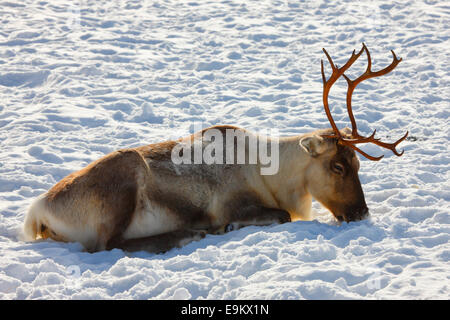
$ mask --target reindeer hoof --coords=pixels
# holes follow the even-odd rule
[[[231,224],[227,224],[225,227],[224,232],[227,233],[232,231],[235,230],[235,227],[233,223],[229,223]]]
[[[291,222],[291,218],[289,213],[287,212],[282,213],[279,217],[279,223],[281,224],[289,222]]]

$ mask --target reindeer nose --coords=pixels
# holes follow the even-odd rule
[[[369,216],[369,210],[366,206],[358,210],[353,211],[353,212],[354,213],[345,215],[342,220],[339,219],[339,216],[338,219],[339,221],[345,220],[347,223],[353,221],[358,221],[363,220]]]

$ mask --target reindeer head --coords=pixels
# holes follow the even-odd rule
[[[332,74],[327,81],[322,60],[321,68],[323,83],[323,104],[332,129],[324,131],[318,131],[311,136],[307,136],[300,141],[301,146],[309,153],[312,158],[307,178],[308,191],[320,202],[331,211],[338,220],[353,221],[365,218],[368,214],[368,210],[358,175],[359,163],[355,151],[367,158],[374,161],[379,161],[384,155],[377,157],[369,155],[357,147],[356,144],[371,143],[389,149],[397,156],[401,156],[403,152],[398,152],[395,147],[406,138],[408,133],[394,143],[385,143],[375,137],[376,130],[367,138],[358,133],[355,119],[353,115],[351,101],[353,91],[359,83],[367,79],[384,75],[393,70],[401,60],[397,58],[392,50],[393,60],[391,64],[385,68],[375,72],[371,71],[371,56],[364,43],[362,48],[356,55],[354,50],[348,61],[340,68],[334,64],[327,51],[323,49],[332,68]],[[348,84],[347,99],[347,110],[351,121],[352,129],[347,128],[340,131],[333,120],[328,103],[328,95],[332,86],[341,75],[345,78]],[[368,60],[367,70],[355,80],[350,80],[344,73],[359,57],[365,50]]]

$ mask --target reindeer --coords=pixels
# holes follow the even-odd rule
[[[332,75],[326,80],[323,61],[321,65],[323,84],[323,105],[332,128],[318,130],[311,133],[290,137],[281,137],[277,142],[279,154],[279,170],[273,175],[263,175],[260,171],[262,162],[239,164],[218,163],[208,164],[175,164],[172,160],[174,151],[180,143],[200,143],[203,151],[210,145],[202,138],[212,130],[224,133],[229,129],[270,146],[274,138],[264,139],[243,129],[231,126],[217,126],[203,130],[184,138],[134,148],[115,151],[64,178],[32,203],[27,214],[24,225],[24,235],[30,240],[51,238],[57,241],[79,242],[90,252],[120,248],[127,251],[146,250],[152,252],[162,252],[202,238],[207,234],[218,234],[249,225],[264,225],[310,219],[312,197],[329,210],[339,222],[357,221],[367,217],[369,213],[358,174],[360,164],[355,151],[368,159],[377,161],[383,158],[369,155],[357,147],[358,144],[371,143],[390,150],[399,157],[403,152],[398,152],[395,147],[406,138],[408,133],[394,143],[385,143],[375,137],[376,130],[368,138],[359,134],[351,106],[352,95],[357,85],[365,80],[385,75],[394,69],[400,61],[392,50],[393,62],[384,69],[375,72],[371,71],[371,59],[369,51],[364,43],[358,54],[354,51],[346,63],[340,68],[334,64],[327,51],[323,50],[331,66]],[[348,81],[347,108],[352,128],[338,129],[331,114],[328,102],[329,90],[342,75]],[[344,74],[363,53],[367,55],[367,70],[353,81]],[[226,141],[237,150],[237,139],[234,135]],[[249,159],[251,150],[245,145],[245,158]]]

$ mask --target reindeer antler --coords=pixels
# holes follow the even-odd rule
[[[357,85],[363,81],[368,79],[385,75],[394,69],[402,59],[398,59],[392,49],[393,59],[391,64],[385,68],[375,72],[370,69],[372,64],[369,51],[364,42],[362,48],[356,55],[354,50],[348,61],[340,68],[335,65],[325,49],[323,50],[332,68],[332,74],[327,81],[325,75],[323,61],[321,61],[321,70],[323,83],[324,87],[323,92],[323,102],[326,113],[334,132],[334,135],[325,137],[332,138],[337,138],[339,144],[348,146],[361,154],[367,158],[376,161],[380,160],[384,156],[377,157],[371,156],[355,146],[355,144],[368,143],[372,143],[390,150],[397,156],[401,156],[404,151],[400,153],[396,150],[396,146],[408,137],[408,132],[400,139],[393,143],[386,143],[375,138],[376,129],[369,137],[361,136],[358,132],[356,122],[352,110],[351,100],[353,92]],[[328,95],[332,86],[342,75],[348,82],[347,101],[347,109],[350,119],[352,127],[352,139],[347,139],[342,136],[333,119],[328,104]],[[354,80],[351,80],[344,74],[359,57],[365,51],[367,55],[368,63],[366,71],[360,76]]]

